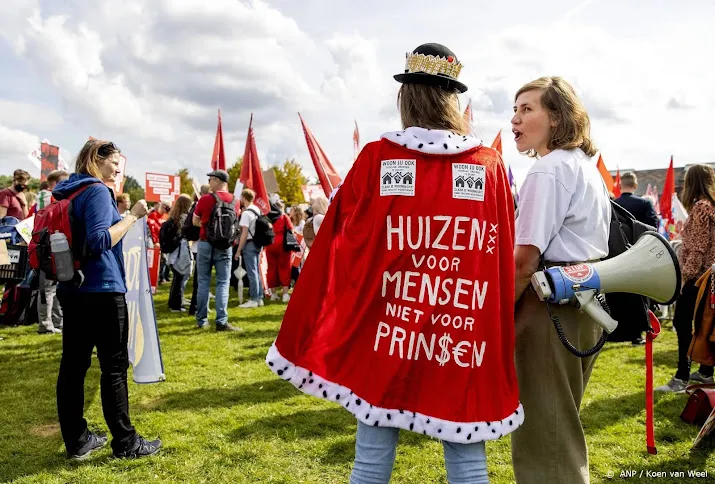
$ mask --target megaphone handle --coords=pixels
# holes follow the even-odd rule
[[[575,296],[581,307],[587,314],[593,318],[595,322],[601,326],[608,334],[612,333],[617,328],[618,324],[604,309],[599,301],[594,297],[593,292],[590,291],[586,292],[576,292]]]

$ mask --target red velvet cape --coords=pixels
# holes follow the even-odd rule
[[[411,128],[365,146],[332,202],[291,298],[276,341],[265,358],[272,371],[304,392],[340,404],[367,425],[400,427],[454,443],[494,440],[516,429],[523,421],[514,366],[514,205],[501,155],[463,136]],[[419,151],[428,139],[441,141],[448,154]],[[409,143],[395,144],[410,135]]]

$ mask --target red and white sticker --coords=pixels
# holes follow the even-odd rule
[[[571,281],[575,283],[582,283],[589,280],[593,274],[593,267],[589,264],[578,264],[576,265],[563,267],[560,269],[564,276]]]

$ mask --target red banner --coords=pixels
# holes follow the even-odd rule
[[[147,256],[148,266],[150,278],[150,284],[152,289],[152,293],[156,292],[158,282],[160,265],[160,260],[161,252],[158,246],[151,249],[147,249]]]
[[[253,190],[256,194],[254,204],[266,215],[270,210],[269,199],[259,161],[252,124],[252,113],[251,115],[244,154],[240,181],[244,187]]]
[[[146,179],[145,200],[148,202],[161,202],[169,204],[173,204],[181,194],[180,177],[177,175],[171,175],[151,173],[146,173]]]
[[[42,142],[41,145],[41,174],[40,181],[46,181],[49,173],[58,169],[59,157],[59,147]]]

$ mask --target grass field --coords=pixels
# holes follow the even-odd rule
[[[355,419],[339,406],[300,394],[289,384],[278,379],[265,366],[263,358],[280,325],[284,305],[276,303],[254,310],[239,310],[232,290],[230,321],[246,330],[239,335],[196,330],[193,318],[167,311],[167,286],[155,297],[167,382],[129,386],[132,418],[137,429],[148,438],[160,437],[166,446],[158,457],[128,462],[113,459],[108,448],[82,464],[65,461],[55,408],[55,383],[60,359],[61,337],[36,334],[36,327],[0,328],[0,441],[0,481],[28,483],[224,482],[241,483],[347,483],[354,454]],[[687,398],[682,395],[656,395],[656,436],[659,454],[651,457],[645,452],[644,349],[616,343],[603,349],[584,400],[582,417],[590,449],[592,483],[609,482],[608,473],[615,473],[613,480],[666,483],[711,482],[715,474],[715,446],[710,442],[703,450],[689,452],[698,429],[678,419]],[[392,483],[446,483],[439,442],[403,431]],[[513,483],[508,438],[487,445],[489,474],[493,483]],[[656,385],[670,378],[677,359],[675,334],[665,329],[655,348]],[[106,432],[100,404],[98,363],[95,358],[86,383],[86,415],[91,427]],[[686,472],[685,477],[647,477],[648,472]],[[688,470],[709,471],[707,479],[687,478]],[[620,479],[621,471],[636,470],[636,477]]]

